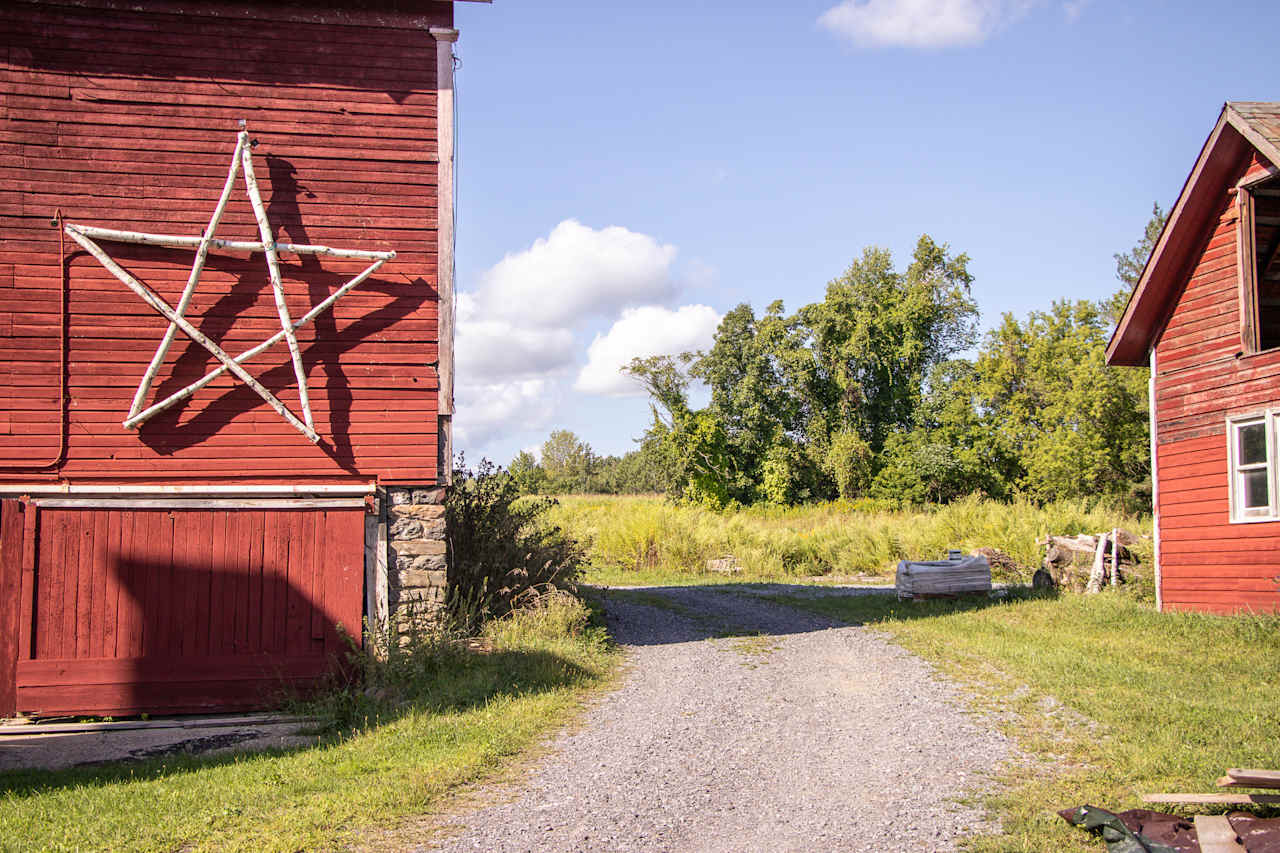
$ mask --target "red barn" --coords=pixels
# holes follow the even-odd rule
[[[1152,469],[1155,489],[1157,590],[1161,607],[1225,612],[1280,609],[1280,364],[1280,115],[1280,103],[1235,102],[1226,104],[1178,198],[1107,350],[1112,365],[1149,365],[1151,369]]]
[[[183,712],[257,706],[285,683],[306,683],[326,670],[367,616],[378,621],[412,598],[438,603],[446,581],[442,496],[449,470],[452,403],[453,99],[453,7],[443,0],[255,0],[33,0],[9,4],[0,21],[0,582],[0,714]]]

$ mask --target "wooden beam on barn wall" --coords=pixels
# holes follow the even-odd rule
[[[1246,187],[1236,187],[1237,227],[1236,232],[1237,266],[1237,283],[1241,345],[1242,352],[1249,355],[1259,350],[1259,339],[1257,319],[1257,285],[1254,260],[1254,239],[1255,231],[1253,194]]]
[[[298,485],[267,484],[90,484],[46,483],[14,484],[0,485],[0,497],[33,497],[87,496],[97,498],[108,496],[147,496],[207,498],[212,497],[300,498],[321,497],[363,497],[374,494],[374,485],[369,482],[343,483],[321,483]]]
[[[365,617],[371,639],[387,629],[389,614],[388,553],[387,498],[385,490],[379,489],[373,501],[373,510],[365,515],[364,545],[365,549]]]
[[[33,497],[30,502],[39,508],[58,509],[81,509],[132,510],[145,509],[229,511],[242,510],[333,509],[365,507],[365,499],[361,497],[337,498],[233,498],[225,497],[193,498],[164,497],[156,498],[132,498],[105,496],[84,496],[80,497]]]
[[[455,227],[455,185],[454,60],[452,47],[458,36],[458,29],[433,26],[429,31],[436,43],[438,170],[438,241],[437,286],[439,296],[438,347],[438,437],[442,467],[436,476],[440,482],[447,484],[452,482],[452,416],[454,412],[454,350],[455,326],[454,265]]]

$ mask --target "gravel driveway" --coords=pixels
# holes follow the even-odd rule
[[[1011,752],[1010,744],[984,721],[962,709],[956,689],[927,664],[871,629],[846,626],[726,588],[652,588],[610,594],[607,611],[615,638],[629,647],[629,670],[622,687],[595,704],[582,728],[558,738],[551,752],[517,788],[493,793],[502,801],[459,818],[460,831],[427,849],[462,851],[944,851],[975,830],[989,829],[978,809],[955,802]]]

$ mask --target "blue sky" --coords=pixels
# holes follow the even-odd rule
[[[458,4],[459,191],[457,264],[459,304],[457,449],[506,464],[519,449],[540,445],[552,428],[571,428],[600,453],[624,453],[649,422],[648,402],[616,374],[616,363],[633,355],[706,346],[719,314],[746,300],[758,310],[779,297],[791,309],[822,298],[824,287],[869,245],[887,246],[902,263],[922,232],[967,253],[984,327],[1064,298],[1101,298],[1116,290],[1113,255],[1136,242],[1155,202],[1171,205],[1224,101],[1280,99],[1274,34],[1280,31],[1280,4],[1074,0],[794,0],[790,2],[499,2]]]

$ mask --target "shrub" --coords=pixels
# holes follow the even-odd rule
[[[591,606],[565,590],[527,591],[510,612],[483,625],[477,634],[465,630],[461,621],[425,612],[412,613],[394,628],[370,629],[363,647],[352,644],[342,665],[317,692],[289,703],[293,711],[315,719],[326,732],[354,732],[382,725],[414,711],[440,712],[486,700],[500,691],[524,691],[541,683],[551,685],[589,673],[609,648],[607,635]]]
[[[438,681],[449,671],[457,668],[464,652],[463,633],[457,621],[447,618],[429,618],[429,614],[411,611],[422,604],[415,601],[398,628],[368,626],[364,646],[351,643],[343,665],[334,672],[320,690],[306,699],[293,702],[294,710],[320,721],[322,728],[332,731],[356,730],[380,723],[406,705],[431,696]]]
[[[508,473],[484,459],[475,472],[467,468],[460,456],[453,484],[444,502],[451,557],[448,609],[453,618],[472,628],[485,620],[509,613],[530,590],[551,588],[572,589],[583,566],[584,552],[579,543],[542,517],[557,501],[543,497],[521,497],[519,487]]]
[[[874,457],[870,445],[854,431],[841,431],[832,436],[830,446],[824,460],[824,470],[835,482],[839,497],[846,499],[855,498],[863,494],[871,482]]]
[[[769,504],[786,506],[813,500],[821,496],[823,475],[803,447],[784,437],[776,440],[765,454],[758,493],[760,499]]]
[[[864,496],[855,498],[851,500],[842,500],[836,505],[840,511],[852,514],[868,514],[896,512],[901,509],[901,502],[893,498]]]

